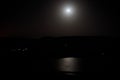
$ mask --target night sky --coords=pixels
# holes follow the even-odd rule
[[[31,0],[26,1],[18,0],[15,1],[11,0],[7,1],[3,0],[4,1],[0,1],[0,11],[1,15],[0,16],[0,37],[18,37],[20,36],[25,37],[29,37],[36,38],[48,36],[93,36],[120,36],[118,26],[119,28],[119,16],[118,12],[119,10],[119,6],[118,2],[114,1],[113,2],[109,0]],[[73,15],[68,17],[64,14],[61,12],[64,10],[65,6],[69,5],[69,4],[74,8]]]

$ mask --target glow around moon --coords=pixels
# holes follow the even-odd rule
[[[59,13],[58,13],[63,20],[64,21],[65,20],[69,22],[70,24],[70,21],[73,21],[77,19],[79,14],[80,14],[81,11],[79,11],[80,9],[77,4],[73,3],[65,3],[67,4],[63,4],[59,6]]]
[[[73,15],[75,12],[73,7],[69,6],[68,7],[64,7],[63,12],[64,17],[65,16],[69,16],[69,17],[73,16]]]

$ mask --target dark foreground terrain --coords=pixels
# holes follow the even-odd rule
[[[112,61],[114,54],[118,50],[117,46],[119,45],[119,38],[111,37],[65,37],[55,38],[50,37],[50,38],[31,39],[19,38],[1,38],[0,41],[0,57],[1,55],[0,61],[1,67],[0,71],[7,72],[5,71],[26,72],[38,72],[46,75],[50,75],[52,74],[60,76],[80,76],[81,73],[86,72],[109,72],[114,71]],[[60,59],[64,59],[65,58],[72,58],[77,59],[77,67],[79,67],[77,70],[73,71],[67,71],[61,70],[57,67],[59,67],[58,62]],[[69,68],[69,66],[66,67]]]

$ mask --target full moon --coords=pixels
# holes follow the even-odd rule
[[[66,13],[70,13],[71,11],[72,10],[68,8],[67,10],[66,8]]]
[[[64,13],[67,17],[68,16],[73,14],[73,9],[69,7],[68,7],[64,9]]]

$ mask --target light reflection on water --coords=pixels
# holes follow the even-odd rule
[[[81,64],[81,60],[78,58],[70,57],[66,57],[68,58],[62,58],[58,60],[58,66],[57,64],[59,72],[60,71],[67,72],[69,72],[65,74],[69,75],[75,75],[71,72],[78,72],[80,70],[80,66],[79,65]]]

